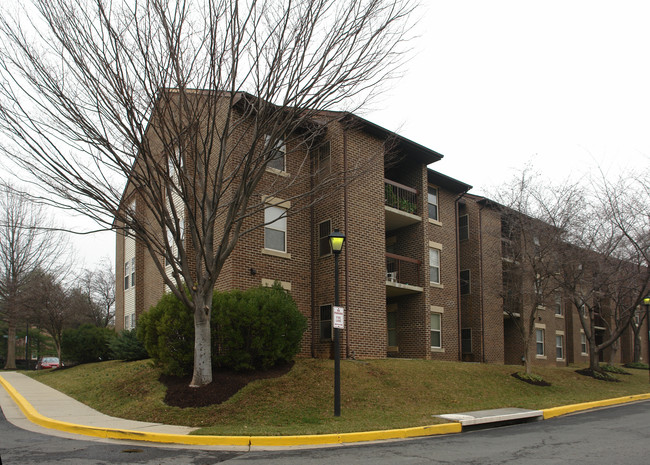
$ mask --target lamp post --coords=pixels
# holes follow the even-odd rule
[[[645,323],[648,330],[648,376],[650,379],[650,310],[650,294],[649,294],[643,298],[643,305],[645,305]]]
[[[328,236],[334,258],[334,307],[339,307],[339,274],[338,259],[342,249],[345,239],[345,235],[336,229]],[[339,418],[340,414],[340,342],[338,325],[335,324],[334,331],[335,370],[334,377],[334,416]]]

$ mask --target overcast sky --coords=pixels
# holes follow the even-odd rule
[[[473,193],[484,194],[508,179],[528,162],[552,180],[583,179],[600,168],[612,176],[638,167],[647,168],[650,160],[650,26],[650,1],[610,1],[444,0],[423,0],[420,23],[412,30],[420,36],[412,42],[416,54],[405,66],[404,75],[361,116],[443,154],[444,159],[430,167],[474,186]],[[103,256],[114,258],[114,233],[107,233],[75,241],[81,258],[90,266]]]

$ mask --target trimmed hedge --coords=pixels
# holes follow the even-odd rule
[[[193,315],[173,293],[166,293],[160,301],[147,312],[139,317],[137,327],[137,337],[143,344],[150,357],[162,366],[163,374],[182,376],[191,373],[193,365],[194,333]]]
[[[279,364],[288,362],[298,353],[302,336],[307,327],[306,318],[300,313],[294,300],[277,282],[273,287],[260,287],[242,291],[237,290],[226,293],[215,293],[213,300],[213,321],[217,335],[218,351],[213,351],[217,365],[227,367],[237,371],[267,369]]]
[[[306,318],[301,314],[292,298],[277,282],[273,287],[259,287],[244,291],[236,290],[224,293],[214,292],[213,297],[211,321],[212,331],[212,367],[228,368],[236,371],[266,369],[289,361],[298,353],[302,336],[307,327]],[[168,292],[157,304],[139,318],[137,328],[137,336],[156,363],[160,364],[164,374],[180,376],[191,374],[193,367],[194,335],[193,316],[174,294]]]
[[[137,337],[136,329],[122,331],[115,337],[111,340],[109,345],[114,359],[128,361],[134,361],[148,358],[148,353],[143,344]]]
[[[85,324],[76,329],[68,329],[63,331],[62,338],[62,358],[79,364],[88,363],[111,359],[110,341],[116,336],[112,329],[96,327],[90,324]]]

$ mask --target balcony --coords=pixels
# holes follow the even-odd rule
[[[419,192],[415,189],[384,178],[385,190],[385,222],[386,230],[389,231],[401,228],[422,221],[419,211]]]
[[[386,253],[386,293],[387,297],[392,297],[410,294],[423,292],[423,288],[418,285],[421,280],[421,275],[420,270],[421,262],[418,260],[390,253]]]

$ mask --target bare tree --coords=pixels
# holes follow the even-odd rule
[[[211,383],[210,302],[216,279],[240,237],[265,223],[260,214],[268,199],[281,194],[298,209],[330,192],[341,182],[344,167],[332,165],[331,175],[310,183],[312,173],[310,149],[317,145],[329,120],[350,121],[350,115],[332,110],[356,110],[394,74],[405,56],[410,15],[413,9],[410,0],[188,1],[150,0],[146,2],[66,0],[33,0],[33,10],[22,16],[6,12],[0,16],[0,127],[8,141],[3,149],[55,196],[57,204],[93,218],[103,227],[122,228],[146,247],[169,288],[194,312],[195,346],[192,387]],[[273,169],[284,159],[300,160],[291,176],[262,182],[268,167]],[[261,182],[268,197],[253,196]],[[166,262],[173,270],[166,274]]]
[[[532,348],[539,311],[552,302],[560,290],[560,284],[556,278],[560,261],[558,253],[564,241],[571,222],[582,205],[582,193],[578,187],[567,183],[559,186],[550,186],[528,168],[517,175],[510,184],[495,195],[500,204],[494,205],[500,213],[502,222],[502,239],[504,296],[504,310],[516,327],[522,340],[522,356],[527,374],[531,373]]]
[[[36,317],[40,328],[44,329],[52,338],[54,342],[58,357],[61,358],[61,346],[63,329],[70,324],[71,316],[73,316],[74,308],[69,305],[68,297],[59,277],[53,274],[37,272],[29,291],[30,301],[28,305],[32,310],[33,315]]]
[[[85,301],[82,312],[95,326],[102,327],[107,327],[113,324],[115,310],[114,306],[115,302],[115,281],[114,268],[110,260],[104,259],[97,269],[85,269],[77,280],[79,297],[78,301]]]
[[[43,207],[31,202],[27,196],[17,192],[10,185],[5,185],[0,193],[0,310],[8,324],[7,357],[5,369],[15,369],[15,346],[16,328],[28,308],[31,287],[40,271],[51,272],[59,265],[59,261],[66,251],[66,241],[57,233],[50,230],[46,213]]]
[[[571,296],[578,313],[589,346],[590,370],[599,371],[599,353],[617,343],[621,335],[629,326],[639,305],[650,288],[650,191],[643,177],[624,176],[615,182],[610,182],[603,176],[599,184],[594,183],[593,199],[587,214],[583,214],[563,252],[564,258],[561,275],[562,285]],[[606,328],[605,333],[598,328]],[[603,339],[597,337],[599,331]]]

